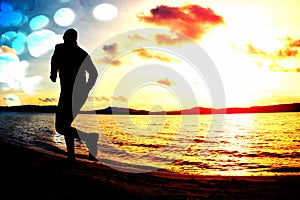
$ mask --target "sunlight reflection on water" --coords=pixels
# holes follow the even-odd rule
[[[150,169],[161,168],[158,164],[161,160],[170,162],[164,168],[173,172],[206,175],[280,175],[284,174],[295,175],[300,175],[300,127],[299,123],[300,113],[273,113],[271,114],[238,114],[226,115],[224,123],[221,129],[217,130],[217,134],[209,134],[209,127],[212,119],[210,115],[188,116],[193,119],[197,118],[198,124],[187,124],[180,130],[181,116],[154,116],[155,120],[150,120],[149,116],[136,115],[128,117],[124,116],[102,115],[97,115],[98,125],[97,127],[91,125],[89,115],[80,115],[76,120],[75,126],[86,132],[95,132],[104,134],[99,138],[98,153],[100,159],[125,166],[138,167],[143,166]],[[48,150],[53,153],[65,152],[65,144],[62,136],[54,132],[54,114],[14,113],[1,113],[0,118],[0,139]],[[83,142],[77,142],[76,150],[77,154],[86,154],[86,148]],[[176,153],[183,150],[176,145],[187,142],[187,147],[179,157]],[[190,132],[192,126],[199,126],[196,133]],[[111,143],[104,143],[104,136]],[[136,126],[141,127],[143,131],[139,132]],[[128,124],[128,119],[133,121]]]
[[[144,132],[131,134],[136,128],[127,126],[125,132],[122,128],[122,126],[127,124],[124,116],[124,125],[119,126],[113,122],[115,116],[98,116],[99,122],[104,134],[112,141],[112,145],[129,153],[134,153],[134,156],[130,157],[122,155],[111,154],[100,148],[100,151],[105,151],[104,157],[124,163],[144,165],[156,167],[152,157],[143,157],[146,153],[163,148],[173,140],[175,136],[179,139],[172,146],[168,146],[169,150],[162,156],[173,162],[165,168],[180,173],[205,174],[238,175],[272,175],[280,173],[297,174],[300,172],[299,158],[300,154],[299,149],[299,138],[298,124],[293,122],[298,121],[300,117],[299,113],[277,113],[273,114],[246,114],[226,115],[225,121],[221,130],[217,130],[218,134],[211,134],[209,127],[212,119],[210,115],[190,116],[192,118],[198,118],[199,129],[195,135],[190,133],[188,125],[179,132],[180,116],[167,116],[166,120],[161,124],[151,124],[146,118],[150,116],[132,116],[131,118],[135,123],[147,128],[148,131],[155,130],[155,135]],[[179,138],[186,138],[190,135],[194,136],[188,148],[179,158],[172,154],[177,151],[176,147],[176,143],[184,142]],[[123,116],[119,116],[118,121],[122,121]]]

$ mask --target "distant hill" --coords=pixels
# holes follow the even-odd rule
[[[17,112],[26,112],[43,113],[55,113],[57,108],[57,106],[47,106],[29,105],[24,105],[20,106],[14,106],[8,107],[4,106],[0,106],[0,111]]]
[[[172,111],[167,113],[170,114],[179,114],[180,112],[183,114],[228,114],[249,113],[266,113],[287,112],[300,112],[300,103],[294,103],[292,104],[281,104],[275,105],[261,106],[245,107],[247,108],[238,107],[228,108],[216,109],[208,108],[196,107],[189,109],[181,111]]]
[[[108,108],[92,111],[82,111],[83,114],[93,113],[100,114],[120,114],[143,115],[158,115],[162,114],[173,115],[188,115],[211,114],[227,114],[250,113],[265,113],[288,112],[300,112],[300,103],[294,103],[292,104],[283,104],[263,106],[256,106],[243,108],[241,107],[226,108],[218,109],[199,107],[195,107],[190,109],[174,111],[170,111],[164,112],[165,111],[157,112],[152,112],[145,110],[138,110],[125,108],[113,107],[106,107]],[[11,106],[13,107],[0,106],[0,111],[17,112],[24,112],[45,113],[55,113],[58,106],[48,106],[26,105],[22,106]]]

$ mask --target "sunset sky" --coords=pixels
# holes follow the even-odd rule
[[[197,106],[210,107],[222,106],[211,103],[211,87],[205,82],[205,78],[195,71],[189,60],[185,60],[184,55],[178,55],[177,50],[190,47],[192,41],[205,51],[220,75],[224,89],[227,107],[264,105],[300,102],[300,5],[298,0],[193,0],[177,1],[159,0],[143,1],[129,0],[125,1],[75,0],[0,0],[0,106],[24,105],[28,104],[39,105],[56,105],[59,97],[59,83],[52,83],[49,78],[50,60],[55,44],[62,42],[62,33],[69,28],[76,28],[79,32],[78,44],[89,52],[99,72],[98,81],[88,101],[93,99],[95,104],[93,108],[104,108],[108,106],[130,107],[138,109],[161,110],[185,109]],[[195,97],[196,101],[191,100],[191,96]],[[91,108],[88,102],[86,108]],[[171,48],[172,52],[166,51]]]

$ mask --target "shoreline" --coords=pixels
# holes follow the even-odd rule
[[[82,110],[80,114],[89,114],[112,115],[129,115],[127,114],[134,115],[203,115],[226,114],[247,114],[270,113],[298,112],[300,112],[300,103],[291,103],[289,104],[274,104],[257,106],[241,107],[232,107],[218,108],[198,107],[194,107],[182,110],[178,110],[160,111],[153,112],[148,110],[139,110],[131,108],[115,107],[109,107],[101,109],[93,110]],[[28,112],[33,113],[56,113],[57,106],[55,105],[41,106],[43,105],[22,105],[18,106],[0,106],[0,112]]]
[[[65,156],[61,154],[53,155],[46,152],[39,151],[22,146],[0,141],[1,158],[0,162],[2,186],[2,195],[7,196],[11,199],[17,198],[30,199],[95,199],[99,198],[104,199],[300,199],[299,185],[300,181],[300,176],[205,176],[176,174],[164,171],[156,171],[148,173],[127,173],[115,170],[96,161],[89,161],[84,158],[78,158],[75,164],[70,164],[66,162]]]

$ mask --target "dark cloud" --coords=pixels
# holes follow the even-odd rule
[[[143,48],[140,48],[135,50],[132,52],[138,53],[136,54],[140,56],[140,57],[153,59],[157,59],[163,61],[169,62],[170,60],[171,59],[167,57],[160,53],[152,53],[149,51]]]
[[[203,35],[209,31],[213,27],[222,24],[224,24],[223,17],[219,15],[215,14],[213,10],[209,8],[205,8],[198,5],[187,5],[180,7],[173,7],[162,5],[155,8],[151,9],[149,16],[145,15],[139,15],[138,18],[142,21],[148,23],[154,24],[160,26],[167,27],[176,32],[182,33],[194,39],[201,39]]]
[[[104,51],[109,54],[114,55],[117,53],[118,49],[118,44],[116,43],[114,43],[110,45],[104,45],[103,48]]]
[[[12,97],[4,97],[3,100],[10,101],[14,101],[17,100]]]
[[[116,59],[116,56],[118,52],[118,44],[116,43],[112,43],[114,44],[104,45],[103,48],[102,48],[106,55],[101,58],[96,60],[95,62],[98,63],[103,64],[101,63],[107,64],[113,66],[118,66],[122,64],[121,61]]]

